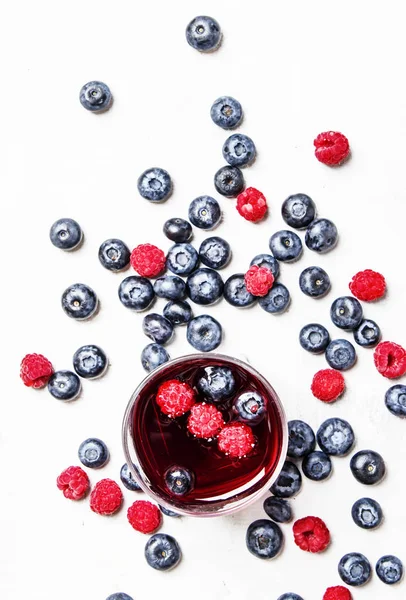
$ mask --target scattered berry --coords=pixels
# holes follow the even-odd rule
[[[187,275],[194,271],[199,261],[199,256],[197,251],[191,244],[185,243],[178,243],[171,247],[167,256],[167,265],[168,269],[177,275]]]
[[[349,288],[354,296],[360,300],[365,301],[374,301],[384,296],[386,289],[386,285],[385,278],[379,273],[369,269],[356,273],[349,284]]]
[[[176,379],[172,379],[161,384],[156,395],[156,401],[162,412],[167,415],[173,418],[181,416],[190,410],[196,401],[195,392],[189,385]]]
[[[164,317],[168,319],[173,325],[180,325],[188,323],[192,317],[192,310],[189,304],[185,301],[170,301],[164,306],[163,313]]]
[[[327,347],[325,355],[329,366],[333,369],[340,370],[346,370],[352,367],[356,361],[356,354],[354,346],[347,339],[337,339],[331,341]]]
[[[66,251],[73,250],[79,247],[83,239],[83,233],[81,227],[75,220],[68,218],[58,219],[52,226],[49,233],[52,244],[58,248]]]
[[[180,514],[173,511],[164,507],[163,505],[159,505],[159,507],[161,511],[165,516],[177,518],[181,517],[181,515]]]
[[[300,289],[303,293],[313,298],[320,298],[325,296],[329,291],[331,287],[330,279],[327,273],[322,268],[315,266],[306,268],[300,275],[299,282]]]
[[[255,556],[259,558],[266,559],[274,558],[281,550],[283,543],[283,534],[279,526],[275,523],[267,519],[258,519],[250,524],[247,530],[246,537],[246,544],[249,551]]]
[[[61,370],[53,373],[49,379],[48,384],[48,390],[51,395],[58,400],[65,401],[71,401],[75,399],[79,396],[81,389],[81,385],[79,377],[74,373],[68,370]]]
[[[154,291],[157,297],[166,299],[171,300],[181,300],[185,297],[186,293],[186,286],[184,281],[178,276],[174,276],[167,275],[159,278],[154,282]]]
[[[193,490],[194,486],[194,474],[188,469],[181,467],[174,466],[168,469],[165,474],[165,483],[169,491],[173,494],[177,496],[183,496],[189,493]]]
[[[332,469],[332,465],[331,460],[328,455],[321,451],[313,451],[306,456],[303,460],[302,465],[302,470],[304,475],[309,479],[315,481],[321,481],[326,479],[330,476]]]
[[[330,336],[328,331],[323,325],[312,323],[304,326],[299,333],[299,340],[301,347],[311,353],[318,354],[324,352],[330,341]]]
[[[284,312],[288,307],[290,303],[290,294],[288,289],[283,284],[277,283],[272,286],[272,287],[268,293],[264,296],[259,298],[259,304],[262,309],[269,313],[274,314],[280,314]]]
[[[285,262],[294,262],[301,256],[303,249],[301,240],[297,234],[289,230],[281,230],[272,235],[269,242],[269,246],[272,253],[276,259]]]
[[[324,522],[318,517],[309,516],[298,520],[294,523],[293,528],[294,540],[297,546],[303,550],[313,553],[317,553],[326,549],[330,542],[330,533]]]
[[[244,276],[247,291],[255,296],[264,296],[268,293],[272,286],[274,282],[274,277],[269,269],[252,265]]]
[[[171,535],[157,533],[153,535],[148,541],[145,547],[145,557],[148,565],[157,570],[166,571],[177,566],[181,559],[181,551],[178,543]]]
[[[79,348],[75,353],[73,357],[73,363],[74,369],[79,376],[88,379],[93,379],[102,376],[106,371],[108,364],[107,356],[101,348],[95,345],[86,345]]]
[[[124,279],[119,286],[118,294],[121,302],[125,307],[137,311],[142,311],[148,308],[152,303],[155,297],[154,291],[151,283],[147,278],[136,276],[131,276]]]
[[[203,402],[204,403],[196,403],[191,409],[187,424],[187,428],[191,434],[198,438],[210,439],[215,437],[224,426],[224,422],[222,414],[214,405]]]
[[[84,320],[90,318],[95,313],[98,306],[98,299],[94,291],[89,286],[80,283],[76,283],[66,289],[62,295],[61,302],[64,312],[70,317],[79,320]]]
[[[355,524],[364,529],[373,529],[377,527],[381,524],[383,517],[382,509],[378,502],[370,498],[362,498],[357,500],[352,507],[351,512],[352,517]]]
[[[243,175],[241,171],[238,167],[232,167],[228,165],[219,169],[214,176],[214,184],[217,191],[220,194],[227,197],[236,197],[242,192],[245,186],[245,183]]]
[[[92,511],[100,515],[107,516],[111,515],[118,511],[121,506],[123,500],[123,496],[120,488],[117,483],[110,479],[103,479],[97,482],[90,495],[90,507]]]
[[[78,457],[82,464],[88,468],[101,468],[109,461],[109,452],[105,443],[101,440],[97,438],[88,438],[80,444],[78,451]]]
[[[342,586],[335,586],[333,587],[329,587],[326,591],[323,596],[323,600],[352,600],[352,596],[349,590]]]
[[[220,403],[233,394],[235,390],[236,384],[232,370],[228,367],[216,366],[208,366],[210,367],[205,367],[197,382],[198,391],[211,401]]]
[[[254,390],[249,390],[238,395],[233,402],[233,411],[241,421],[254,425],[262,421],[266,414],[266,401],[260,393]]]
[[[132,600],[134,599],[125,593],[119,592],[117,593],[115,593],[109,596],[106,600]]]
[[[85,496],[89,489],[90,485],[88,476],[83,469],[77,466],[70,466],[59,475],[57,479],[57,486],[59,490],[63,491],[63,495],[67,498],[73,500],[80,500]]]
[[[143,350],[141,354],[141,362],[144,369],[148,372],[153,370],[168,361],[169,361],[170,357],[168,353],[164,347],[157,343],[153,343],[147,345]]]
[[[213,103],[210,113],[212,119],[214,123],[224,129],[232,129],[236,127],[241,123],[243,116],[242,106],[237,100],[229,96],[222,96]]]
[[[285,523],[289,522],[292,518],[292,510],[288,500],[281,498],[271,496],[266,498],[263,504],[264,510],[269,517],[274,521],[278,523]]]
[[[199,249],[199,256],[202,263],[206,266],[212,269],[220,269],[227,265],[231,258],[231,249],[229,243],[225,240],[219,237],[214,236],[205,239],[202,243]]]
[[[240,215],[248,221],[257,222],[263,219],[267,212],[267,202],[265,196],[260,191],[253,187],[249,187],[238,195],[237,198],[236,208]]]
[[[292,420],[288,422],[288,444],[287,455],[292,458],[302,458],[310,453],[314,450],[316,443],[315,435],[312,428],[305,422],[301,420]]]
[[[335,224],[331,221],[324,218],[314,220],[308,227],[305,236],[305,245],[311,250],[320,253],[325,253],[331,250],[336,246],[338,239],[338,233]]]
[[[315,155],[318,161],[329,166],[335,166],[341,163],[348,157],[350,150],[348,139],[340,132],[329,131],[318,134],[314,141],[315,151]]]
[[[172,191],[172,182],[169,173],[163,169],[159,168],[151,168],[143,172],[140,176],[137,183],[138,191],[142,197],[152,202],[158,202],[165,201],[170,195]]]
[[[379,326],[373,321],[369,319],[363,319],[358,327],[353,331],[354,339],[357,344],[363,347],[372,347],[376,346],[379,342],[381,338],[381,332]]]
[[[141,491],[141,488],[137,482],[134,478],[129,468],[127,463],[124,463],[120,471],[120,478],[124,486],[128,489],[132,491]]]
[[[186,287],[187,293],[190,299],[197,304],[202,305],[206,305],[213,304],[221,298],[223,294],[224,284],[220,274],[215,270],[207,268],[198,268],[187,278]]]
[[[42,355],[34,353],[32,354],[28,354],[22,359],[20,367],[20,376],[25,386],[34,388],[35,389],[39,389],[46,386],[50,377],[54,371],[53,367],[50,361]]]
[[[233,306],[240,308],[243,308],[252,305],[257,299],[247,290],[245,280],[244,274],[234,274],[228,278],[224,285],[224,297],[227,302]]]
[[[190,203],[188,212],[189,220],[195,227],[207,230],[212,229],[218,225],[221,219],[221,211],[219,203],[214,198],[207,196],[201,196],[195,199]]]
[[[233,422],[224,426],[218,435],[218,446],[219,450],[232,458],[241,458],[249,454],[252,450],[255,444],[255,437],[250,427],[244,423],[237,422]]]
[[[271,493],[280,498],[288,498],[298,494],[302,485],[302,478],[299,470],[295,464],[290,461],[285,461],[285,462],[279,475],[275,482],[270,489]]]
[[[367,558],[360,553],[348,553],[341,558],[338,567],[338,572],[341,578],[347,585],[358,586],[365,584],[370,578],[372,573],[371,566]]]
[[[145,277],[155,277],[162,273],[165,268],[166,262],[166,258],[164,252],[155,246],[147,243],[138,245],[131,253],[131,265],[140,276]]]
[[[156,343],[162,345],[168,342],[173,335],[174,328],[172,323],[169,320],[157,313],[150,313],[144,317],[142,326],[144,334]]]
[[[354,330],[358,328],[363,318],[363,312],[362,307],[358,300],[352,297],[348,296],[346,297],[339,297],[333,302],[330,311],[330,315],[333,322],[337,327],[348,330]]]
[[[385,555],[378,560],[375,567],[377,575],[382,582],[391,585],[397,583],[402,579],[403,575],[403,564],[400,559],[395,556],[391,555]]]
[[[99,260],[103,267],[112,271],[117,272],[127,268],[130,263],[130,250],[124,242],[118,239],[108,239],[101,244],[98,254]]]
[[[352,448],[355,442],[355,437],[351,425],[343,419],[337,418],[330,418],[325,421],[322,424],[319,428],[316,435],[317,442],[323,452],[332,456],[346,456]]]
[[[377,346],[374,352],[374,363],[379,373],[388,378],[397,378],[403,376],[406,372],[406,350],[401,346],[392,342],[380,342]]]
[[[406,417],[406,385],[399,385],[395,385],[388,389],[385,395],[385,404],[389,411],[396,416],[401,417]]]
[[[128,509],[127,514],[127,518],[130,524],[135,530],[145,534],[150,534],[157,530],[160,526],[162,522],[162,514],[157,506],[148,501],[138,500],[133,503]]]
[[[268,268],[273,275],[275,280],[279,277],[279,263],[276,258],[269,254],[258,254],[250,261],[250,266],[256,265],[262,268]]]
[[[220,344],[222,340],[222,328],[219,322],[209,315],[201,315],[190,320],[187,326],[187,342],[197,350],[203,352],[209,352],[215,350]]]
[[[189,222],[183,219],[179,218],[171,218],[165,222],[163,227],[163,231],[166,237],[172,241],[178,243],[183,243],[189,241],[192,236],[192,228]]]
[[[253,162],[256,156],[256,149],[253,140],[249,137],[243,134],[232,134],[224,143],[222,151],[225,161],[233,167],[240,167],[245,166]]]
[[[111,107],[113,99],[110,89],[105,83],[98,81],[92,81],[85,84],[81,89],[79,98],[82,105],[85,109],[95,113],[101,113],[108,110]]]
[[[300,596],[294,593],[293,593],[290,592],[282,594],[277,600],[302,600],[304,599]]]
[[[345,383],[344,378],[341,373],[333,369],[324,369],[319,371],[314,375],[311,386],[311,391],[316,398],[324,402],[330,403],[338,399],[344,391],[345,387]]]
[[[306,194],[299,193],[290,196],[283,202],[281,211],[283,220],[291,227],[298,229],[305,229],[315,219],[316,213],[316,208],[312,199]]]
[[[216,50],[220,45],[222,37],[220,26],[216,20],[207,16],[197,16],[189,23],[186,29],[186,38],[189,45],[200,52],[210,52]]]
[[[350,463],[350,469],[356,480],[366,485],[372,485],[381,481],[385,475],[386,469],[384,460],[380,454],[371,450],[361,450],[352,457]]]

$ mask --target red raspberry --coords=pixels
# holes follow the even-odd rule
[[[166,259],[164,252],[152,244],[147,243],[139,245],[132,251],[130,260],[133,268],[143,277],[154,277],[159,275],[165,269]]]
[[[155,531],[159,528],[162,522],[162,515],[158,507],[150,502],[148,501],[140,500],[135,502],[128,508],[127,515],[128,521],[134,529],[142,533],[147,534],[153,533]]]
[[[380,342],[377,346],[374,352],[374,362],[376,367],[380,374],[390,379],[396,378],[400,377],[406,373],[406,352],[403,347],[393,342]]]
[[[294,523],[293,527],[294,541],[302,550],[314,553],[323,551],[330,544],[330,533],[324,522],[318,517],[309,516],[298,520]]]
[[[173,418],[181,416],[190,410],[196,401],[196,396],[194,390],[186,383],[184,383],[176,379],[165,381],[159,388],[156,397],[156,401],[162,412]]]
[[[102,515],[111,515],[119,509],[123,500],[123,495],[121,490],[117,483],[110,479],[102,479],[96,484],[91,493],[90,498],[90,507],[93,512]]]
[[[323,600],[352,600],[352,596],[349,590],[342,586],[328,587],[323,597]]]
[[[227,455],[233,458],[242,458],[251,452],[255,444],[255,438],[251,428],[246,424],[238,422],[233,422],[224,426],[218,435],[218,448]]]
[[[56,481],[58,489],[62,490],[65,497],[72,500],[78,500],[83,498],[86,494],[90,485],[88,476],[82,468],[77,466],[70,466],[59,475]]]
[[[358,299],[364,301],[371,301],[379,299],[385,294],[386,286],[385,278],[379,273],[369,269],[357,273],[349,284],[349,287],[353,295]]]
[[[311,386],[311,390],[314,396],[320,400],[329,403],[335,401],[344,392],[345,386],[345,381],[343,376],[340,372],[333,369],[324,369],[319,371],[314,375]]]
[[[258,190],[252,187],[251,186],[237,196],[237,202],[236,207],[240,215],[249,221],[256,222],[264,218],[267,211],[267,202],[265,196]]]
[[[20,376],[25,386],[36,388],[34,389],[42,388],[46,385],[50,377],[54,371],[53,367],[50,361],[42,355],[33,353],[35,354],[27,354],[22,360],[20,368]]]
[[[272,273],[268,268],[260,267],[256,265],[252,265],[245,275],[245,282],[248,292],[255,296],[265,296],[272,287],[274,281],[274,277]]]
[[[318,160],[325,165],[334,166],[339,164],[349,155],[350,149],[348,140],[342,133],[331,131],[318,134],[314,141],[315,151],[315,155]]]
[[[188,419],[188,431],[198,438],[210,439],[217,435],[224,425],[224,422],[222,414],[214,405],[203,402],[195,404],[191,409],[189,418]]]

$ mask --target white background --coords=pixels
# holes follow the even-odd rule
[[[103,600],[114,591],[125,591],[136,600],[155,598],[228,600],[276,600],[281,593],[294,590],[306,600],[320,600],[327,586],[340,584],[336,565],[344,552],[363,551],[373,564],[384,553],[398,554],[406,564],[405,529],[405,422],[389,414],[382,401],[390,383],[374,370],[372,352],[358,348],[358,365],[345,375],[348,391],[338,403],[328,406],[314,399],[308,389],[314,372],[325,366],[324,358],[307,355],[296,341],[301,326],[313,320],[327,325],[333,337],[352,337],[334,328],[329,319],[329,307],[334,297],[348,293],[348,282],[356,271],[370,267],[386,274],[389,291],[384,301],[365,307],[365,313],[381,325],[384,338],[406,344],[404,254],[406,141],[403,2],[239,2],[131,2],[27,0],[13,3],[2,20],[2,87],[1,168],[3,293],[2,298],[2,382],[0,426],[1,495],[0,598],[7,600]],[[222,163],[221,147],[228,134],[210,122],[210,103],[225,93],[240,99],[246,115],[240,131],[253,137],[259,153],[255,164],[244,172],[248,184],[263,190],[269,202],[269,218],[255,226],[238,216],[234,200],[219,198],[225,219],[215,233],[229,240],[234,256],[223,277],[245,270],[254,254],[267,251],[270,234],[283,227],[280,204],[290,194],[303,191],[314,198],[320,215],[331,218],[339,228],[340,244],[328,255],[318,256],[307,250],[295,265],[282,265],[281,281],[292,291],[291,310],[277,318],[256,307],[242,312],[223,302],[206,310],[224,324],[225,338],[220,351],[247,359],[268,377],[283,400],[289,418],[305,418],[315,429],[327,417],[339,416],[350,420],[357,436],[356,449],[371,448],[381,452],[387,462],[388,477],[374,489],[365,488],[351,477],[348,458],[334,460],[334,476],[322,484],[305,481],[302,491],[292,503],[296,519],[311,514],[324,518],[332,533],[331,547],[322,555],[307,555],[294,545],[290,525],[282,526],[287,540],[282,554],[273,561],[261,561],[247,553],[244,540],[247,524],[264,515],[260,502],[236,516],[209,520],[166,519],[162,530],[175,536],[183,549],[183,562],[174,572],[163,574],[149,568],[142,557],[146,538],[127,525],[126,510],[137,495],[124,489],[125,505],[118,515],[107,519],[90,512],[87,500],[75,503],[65,500],[54,484],[59,471],[77,462],[77,448],[84,438],[97,435],[109,445],[112,460],[102,471],[89,473],[93,484],[102,477],[118,478],[123,459],[120,434],[121,419],[129,396],[143,376],[139,355],[147,341],[140,330],[143,316],[127,310],[118,302],[117,289],[122,277],[104,270],[97,260],[98,245],[108,237],[120,237],[131,247],[147,241],[168,249],[161,225],[171,216],[186,217],[189,202],[199,194],[216,194],[211,180]],[[68,405],[55,401],[47,392],[25,389],[19,378],[19,361],[28,352],[44,353],[57,369],[70,368],[73,351],[86,342],[100,344],[110,356],[111,368],[101,381],[84,383],[81,399]],[[91,285],[100,296],[101,311],[92,321],[79,323],[66,318],[60,307],[61,292],[76,280]],[[220,51],[203,56],[186,45],[184,30],[190,19],[201,13],[217,17],[225,36]],[[313,157],[312,138],[327,129],[343,131],[351,141],[352,157],[341,169],[326,168]],[[175,191],[168,203],[155,206],[140,198],[135,185],[140,172],[151,166],[163,166],[173,176]],[[54,219],[67,216],[77,219],[85,231],[85,243],[77,253],[63,253],[52,246],[47,234]],[[82,84],[96,78],[110,85],[115,101],[109,113],[97,116],[84,111],[77,98]],[[301,294],[296,280],[303,267],[317,263],[329,272],[334,287],[326,298],[317,302]],[[380,530],[368,533],[356,527],[349,513],[353,502],[366,494],[379,500],[386,518]],[[353,593],[355,600],[405,598],[405,583],[388,589],[375,575],[370,583]],[[181,327],[168,349],[173,358],[190,351]],[[206,236],[195,231],[196,245]]]

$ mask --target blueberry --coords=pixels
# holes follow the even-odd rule
[[[332,465],[330,457],[322,451],[313,451],[304,458],[302,464],[302,469],[305,476],[309,479],[315,481],[321,481],[326,479],[331,475]]]
[[[232,129],[238,126],[242,122],[243,113],[241,104],[235,99],[229,96],[222,96],[213,103],[210,113],[212,119],[214,123],[224,129]]]
[[[213,269],[220,269],[227,265],[231,258],[231,248],[227,241],[219,237],[214,236],[205,239],[200,246],[199,251],[200,261],[206,266]]]
[[[228,278],[224,285],[224,297],[227,302],[233,306],[241,308],[249,306],[256,302],[256,297],[254,296],[247,290],[245,282],[244,274],[234,274]]]
[[[166,470],[165,477],[165,483],[168,490],[173,494],[177,496],[183,496],[189,493],[193,490],[194,486],[194,474],[188,469],[182,467],[174,466]]]
[[[195,272],[188,276],[186,284],[187,293],[190,299],[197,304],[204,305],[212,304],[221,298],[223,294],[224,285],[221,276],[214,270],[206,268],[198,268]]]
[[[181,300],[185,297],[186,293],[186,284],[180,277],[176,276],[169,276],[162,276],[155,280],[154,285],[154,291],[157,297],[164,298],[170,300]]]
[[[263,397],[256,390],[249,390],[238,395],[233,402],[233,411],[238,416],[241,421],[254,425],[262,421],[266,414],[266,403]]]
[[[288,500],[272,496],[265,499],[263,506],[264,510],[269,517],[274,521],[278,523],[285,523],[289,522],[292,518],[292,512],[291,507]]]
[[[163,310],[164,317],[168,319],[173,325],[180,325],[188,323],[192,317],[192,311],[190,305],[185,301],[169,301],[165,306]]]
[[[259,298],[259,305],[267,312],[274,314],[282,313],[287,309],[290,303],[290,294],[287,288],[282,284],[278,283],[273,285],[269,292],[264,296]]]
[[[208,352],[212,351],[218,347],[222,340],[222,328],[219,322],[209,315],[201,315],[192,319],[187,326],[187,340],[197,351]]]
[[[172,246],[168,252],[167,257],[167,265],[168,269],[177,275],[186,275],[195,270],[199,260],[199,256],[197,251],[191,244],[185,243],[179,243]]]
[[[373,529],[377,527],[381,524],[383,517],[382,509],[378,502],[370,498],[362,498],[357,500],[352,507],[351,512],[352,517],[355,524],[364,529]]]
[[[170,358],[168,353],[165,348],[161,345],[156,343],[152,343],[147,345],[143,350],[141,354],[141,362],[144,369],[149,372],[168,361]]]
[[[354,339],[356,343],[363,347],[373,347],[377,345],[380,340],[381,336],[381,332],[379,326],[373,320],[367,319],[363,319],[358,327],[353,331]]]
[[[359,301],[355,298],[351,296],[344,296],[336,299],[332,304],[330,311],[331,320],[337,327],[348,330],[355,330],[360,324],[363,318],[363,310]]]
[[[207,196],[200,196],[192,201],[189,206],[188,216],[190,221],[195,227],[206,230],[212,229],[218,225],[221,219],[221,210],[218,202],[214,198]]]
[[[62,307],[65,313],[70,317],[79,320],[84,320],[90,318],[95,313],[98,306],[98,299],[94,291],[87,285],[79,283],[75,283],[64,291],[61,300]]]
[[[161,511],[165,516],[177,518],[181,517],[181,515],[169,509],[168,509],[161,505],[159,505],[159,507]]]
[[[403,575],[403,564],[401,560],[395,556],[391,555],[385,555],[378,560],[375,568],[377,574],[379,578],[383,583],[391,585],[397,583],[402,579]]]
[[[330,418],[325,421],[322,424],[319,428],[316,435],[318,445],[326,454],[334,456],[345,456],[352,448],[355,442],[355,439],[352,427],[348,422],[343,419],[337,418]]]
[[[246,544],[249,551],[258,558],[267,559],[275,557],[281,550],[283,543],[283,534],[279,526],[275,523],[267,519],[258,519],[250,524],[247,530],[246,537]]]
[[[279,275],[279,263],[276,258],[269,254],[258,254],[251,260],[250,265],[251,266],[255,265],[264,268],[268,268],[273,274],[275,281]]]
[[[399,417],[406,417],[406,385],[398,384],[393,386],[388,389],[385,395],[385,404],[389,411],[393,414]]]
[[[155,295],[152,285],[147,278],[136,276],[131,276],[124,279],[121,283],[118,291],[119,299],[125,307],[138,311],[142,311],[148,308],[153,302]]]
[[[135,479],[134,479],[132,474],[127,464],[128,463],[124,463],[120,471],[120,478],[124,486],[128,489],[132,491],[141,491],[141,488]]]
[[[79,459],[83,465],[89,468],[95,468],[95,469],[103,467],[109,461],[109,452],[105,443],[101,440],[97,438],[88,438],[79,445],[78,455]]]
[[[91,379],[99,377],[105,373],[108,365],[108,360],[104,351],[99,347],[95,345],[86,345],[79,348],[75,353],[73,357],[73,365],[75,370],[78,375],[84,378]]]
[[[352,457],[350,463],[350,469],[356,480],[365,485],[372,485],[381,481],[385,475],[386,469],[384,460],[380,454],[371,450],[361,450]]]
[[[303,249],[301,240],[296,233],[288,230],[281,230],[272,235],[269,242],[269,246],[275,258],[284,262],[292,262],[296,260],[301,256]]]
[[[92,81],[85,84],[81,89],[79,98],[81,103],[84,108],[92,112],[99,113],[103,112],[109,109],[113,100],[111,92],[109,88],[105,83],[98,81]]]
[[[236,388],[236,382],[232,371],[229,367],[215,366],[204,367],[202,375],[199,378],[197,382],[197,387],[200,393],[213,402],[221,402],[232,395]]]
[[[225,142],[222,150],[223,156],[227,163],[234,167],[239,167],[247,165],[253,162],[256,156],[256,149],[253,140],[248,136],[241,134],[232,134]]]
[[[299,341],[302,348],[312,353],[316,354],[324,352],[330,341],[330,336],[328,331],[323,325],[312,323],[304,326],[301,330],[299,336]]]
[[[166,237],[172,241],[178,243],[183,243],[188,241],[192,236],[192,228],[189,222],[183,219],[179,218],[171,218],[165,222],[163,227],[163,231]]]
[[[292,420],[288,422],[288,446],[287,455],[292,458],[302,458],[314,450],[316,442],[313,430],[307,423],[301,420]]]
[[[61,370],[53,373],[48,382],[48,390],[53,397],[59,400],[68,401],[76,399],[81,391],[81,385],[79,377],[74,373],[68,370]]]
[[[166,571],[171,569],[177,566],[181,559],[181,551],[178,542],[171,536],[166,534],[158,533],[150,537],[145,547],[145,557],[148,565],[157,570]]]
[[[150,168],[143,172],[138,179],[137,185],[140,195],[144,198],[152,202],[158,202],[165,201],[170,195],[172,191],[172,183],[171,178],[168,172],[161,168]]]
[[[109,596],[106,600],[133,600],[133,598],[126,594],[121,592],[117,592],[119,593],[115,593]]]
[[[337,229],[333,222],[327,219],[315,219],[309,226],[306,231],[305,238],[305,243],[308,248],[319,253],[324,253],[329,251],[336,246],[338,239],[338,234]]]
[[[341,578],[347,585],[358,586],[365,584],[371,578],[371,566],[367,558],[360,553],[348,553],[341,558],[338,567],[338,572]]]
[[[81,227],[75,220],[68,218],[64,218],[56,221],[51,227],[49,235],[50,235],[50,239],[53,245],[60,249],[69,251],[78,247],[82,241],[83,237],[83,233]]]
[[[303,600],[303,598],[297,594],[289,592],[287,593],[285,593],[278,598],[277,600]]]
[[[220,27],[216,20],[207,16],[197,16],[189,23],[186,29],[186,38],[189,45],[200,52],[209,52],[217,49],[221,43],[222,35]]]
[[[217,191],[220,194],[227,197],[235,197],[242,192],[245,186],[244,178],[242,172],[238,167],[233,167],[228,165],[219,169],[214,176],[214,184]]]
[[[316,208],[314,202],[307,194],[298,193],[288,197],[283,203],[281,211],[283,220],[290,226],[297,229],[303,229],[309,226],[315,218],[316,212]]]
[[[330,279],[327,273],[321,267],[313,266],[303,270],[299,278],[299,285],[302,292],[308,296],[315,298],[323,297],[327,294],[331,287]]]
[[[330,367],[337,370],[346,370],[352,367],[356,361],[356,354],[354,346],[348,340],[342,339],[337,339],[331,341],[327,347],[325,356]]]
[[[157,313],[150,313],[144,317],[143,322],[143,331],[145,335],[146,335],[156,343],[162,345],[166,343],[171,339],[174,330],[173,325],[169,320],[162,316]]]
[[[280,498],[288,498],[294,496],[299,493],[302,483],[302,478],[300,472],[295,464],[289,461],[285,461],[282,469],[277,479],[270,489],[271,493]]]
[[[98,255],[100,262],[106,269],[117,272],[126,268],[130,263],[130,250],[124,242],[118,239],[109,239],[101,244]]]

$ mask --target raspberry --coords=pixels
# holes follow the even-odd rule
[[[75,466],[70,466],[59,475],[56,481],[58,489],[62,490],[65,497],[72,500],[78,500],[83,498],[86,494],[89,488],[89,479],[85,471],[81,467]]]
[[[323,596],[323,600],[352,600],[352,596],[349,590],[342,586],[333,586],[335,587],[330,587],[326,589],[326,591]]]
[[[33,353],[35,354],[27,354],[22,360],[20,368],[20,376],[24,384],[25,385],[36,389],[43,388],[47,383],[54,370],[52,365],[49,360],[42,355]]]
[[[234,422],[224,426],[218,435],[218,448],[227,455],[233,458],[241,458],[251,452],[255,444],[255,438],[251,428],[246,424],[238,422]]]
[[[309,516],[298,520],[294,523],[293,527],[294,541],[302,550],[314,553],[321,552],[329,545],[330,539],[330,533],[324,522],[318,517]]]
[[[156,397],[156,401],[162,412],[171,417],[177,417],[181,416],[190,410],[195,403],[196,399],[194,390],[187,384],[175,379],[164,382],[159,388]]]
[[[370,269],[365,270],[357,273],[349,284],[349,287],[353,295],[358,299],[364,301],[371,301],[379,299],[385,294],[386,286],[385,278],[381,274]]]
[[[400,377],[406,373],[406,352],[403,347],[393,342],[380,342],[376,348],[374,354],[374,362],[379,373],[386,377],[391,379]]]
[[[90,495],[90,507],[93,512],[102,515],[111,515],[119,509],[123,500],[123,495],[121,490],[117,483],[110,479],[101,479],[95,486]]]
[[[142,533],[147,534],[153,533],[155,531],[159,528],[162,522],[162,515],[158,507],[150,502],[148,501],[140,500],[135,502],[128,508],[127,515],[128,521],[134,529]]]
[[[160,274],[165,269],[166,259],[164,252],[155,246],[147,243],[139,245],[132,251],[130,259],[132,267],[143,277],[154,277]]]
[[[314,396],[320,400],[327,403],[335,401],[343,392],[345,388],[345,383],[343,375],[340,372],[333,369],[324,369],[319,371],[314,375],[311,386],[311,390]]]
[[[350,149],[348,140],[342,133],[331,131],[318,134],[314,141],[315,151],[315,155],[318,160],[325,165],[334,166],[339,164],[349,155]]]
[[[267,202],[265,196],[258,190],[252,187],[251,186],[237,196],[237,202],[236,207],[240,215],[249,221],[256,222],[263,219],[267,211]]]
[[[274,277],[270,269],[253,265],[246,273],[244,278],[246,286],[248,292],[255,296],[265,296],[271,288],[274,282]]]
[[[217,435],[224,425],[224,422],[222,414],[214,405],[203,402],[195,404],[191,409],[189,418],[188,419],[188,431],[199,438],[210,439]]]

